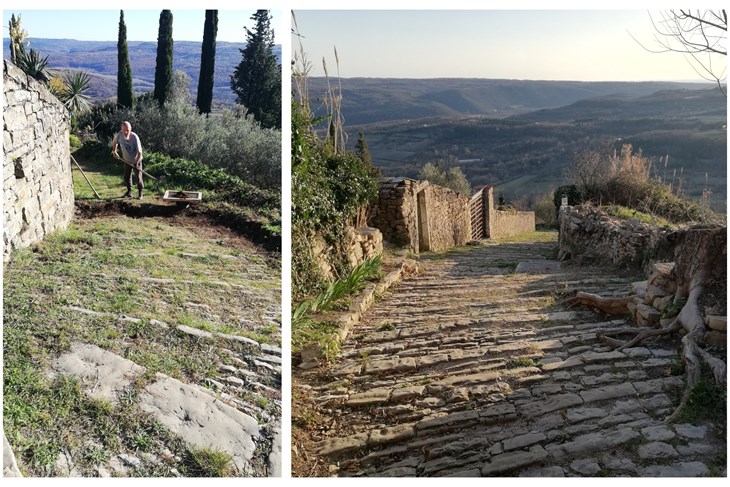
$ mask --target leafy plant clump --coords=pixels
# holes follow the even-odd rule
[[[689,423],[694,424],[699,421],[708,420],[719,425],[726,433],[727,418],[726,414],[727,402],[727,389],[712,382],[703,375],[697,385],[689,392],[689,396],[681,411],[675,417],[675,423]]]
[[[337,275],[344,276],[350,273],[348,260],[344,250],[346,242],[346,227],[356,218],[358,211],[376,197],[377,183],[372,166],[356,154],[349,152],[336,152],[332,144],[320,140],[313,130],[314,121],[308,111],[293,103],[292,112],[292,290],[294,299],[298,299],[321,290],[327,285],[318,269],[311,247],[311,241],[315,235],[320,235],[331,249],[328,256],[334,265]]]
[[[307,313],[314,313],[331,309],[335,302],[342,297],[358,291],[364,287],[365,282],[368,278],[377,274],[381,264],[381,257],[379,256],[367,260],[358,266],[345,278],[336,280],[329,285],[326,290],[318,294],[315,298],[302,301],[296,307],[292,316],[292,327],[296,326],[306,319]]]
[[[314,298],[303,301],[296,306],[292,314],[292,347],[294,352],[300,352],[302,347],[315,342],[323,352],[326,360],[333,360],[339,353],[338,329],[336,325],[328,322],[322,322],[311,318],[311,314],[332,309],[339,300],[362,289],[368,279],[378,274],[382,262],[379,256],[365,261],[354,269],[348,277],[336,280]]]

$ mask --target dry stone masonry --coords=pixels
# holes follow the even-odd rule
[[[466,244],[471,238],[471,233],[469,213],[469,199],[449,189],[434,185],[427,181],[418,181],[406,178],[392,178],[381,181],[378,203],[374,209],[372,219],[373,225],[381,230],[385,239],[399,245],[407,246],[414,253],[421,251],[440,251]]]
[[[452,190],[432,184],[428,181],[418,181],[406,178],[390,178],[381,180],[378,200],[371,217],[373,225],[381,230],[385,239],[399,245],[407,247],[411,252],[431,251],[439,252],[466,244],[472,239],[474,222],[478,220],[485,230],[479,238],[501,239],[535,231],[535,212],[507,211],[496,210],[494,202],[493,186],[487,186],[471,198],[466,197]],[[476,210],[470,203],[474,198],[483,199]],[[472,215],[475,210],[478,214]]]
[[[482,191],[485,198],[485,217],[486,236],[491,239],[501,239],[515,236],[535,231],[535,216],[534,212],[529,212],[513,210],[499,210],[495,208],[495,204],[493,190],[493,186],[486,186]]]
[[[59,100],[37,81],[29,77],[9,61],[4,61],[3,119],[4,125],[3,201],[4,205],[3,240],[5,261],[13,249],[29,246],[55,230],[65,228],[71,220],[74,210],[73,186],[69,147],[69,113]]]
[[[635,219],[625,220],[611,217],[592,205],[580,205],[575,207],[565,206],[560,208],[560,243],[559,260],[571,259],[578,263],[604,264],[627,268],[640,268],[647,265],[652,258],[670,257],[667,239],[672,230],[658,228]]]

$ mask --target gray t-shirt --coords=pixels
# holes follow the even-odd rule
[[[125,140],[124,135],[120,130],[115,136],[113,142],[117,142],[122,151],[122,156],[125,161],[135,163],[137,154],[140,153],[140,160],[142,160],[141,153],[142,155],[142,149],[140,140],[136,133],[130,131],[130,136],[128,140]]]

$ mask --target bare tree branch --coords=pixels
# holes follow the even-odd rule
[[[726,96],[726,88],[722,85],[726,78],[726,63],[713,63],[713,56],[727,56],[727,14],[725,10],[690,10],[680,9],[663,11],[658,14],[658,19],[649,12],[649,16],[655,31],[654,39],[659,48],[651,49],[645,46],[630,34],[633,39],[645,50],[652,53],[661,53],[672,52],[685,54],[687,61],[699,76],[718,85],[722,93]]]

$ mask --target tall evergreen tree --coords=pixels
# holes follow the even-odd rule
[[[131,108],[133,104],[133,98],[132,75],[126,36],[127,36],[123,10],[120,10],[120,15],[118,37],[118,77],[117,102],[118,106],[123,107]]]
[[[172,14],[170,10],[162,10],[159,21],[158,40],[155,75],[154,98],[163,106],[170,94],[173,78],[173,38],[172,34],[173,18]]]
[[[263,127],[281,129],[281,68],[273,52],[274,46],[274,32],[270,26],[270,15],[268,10],[258,10],[250,19],[257,21],[253,32],[246,27],[247,43],[245,48],[241,50],[242,59],[231,77],[231,87],[237,96],[237,103],[244,105],[253,116]]]
[[[218,16],[218,10],[206,10],[201,57],[201,63],[196,104],[200,113],[210,114],[213,94],[215,56]]]
[[[358,140],[356,144],[356,152],[362,161],[367,164],[372,164],[372,158],[364,135],[361,131],[358,134]]]

